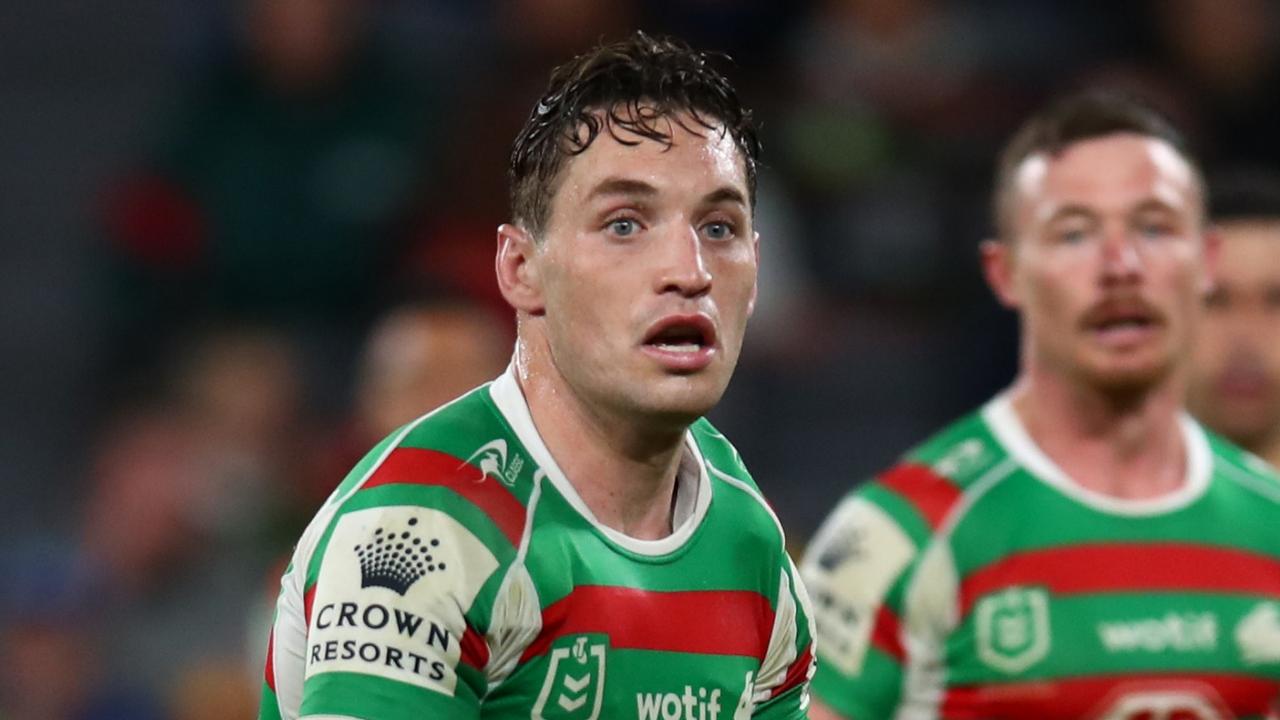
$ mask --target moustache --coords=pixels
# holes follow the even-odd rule
[[[1134,322],[1147,325],[1154,324],[1164,324],[1167,319],[1165,313],[1140,295],[1114,295],[1106,297],[1090,306],[1081,318],[1080,324],[1086,328],[1094,328],[1105,325],[1122,322]]]

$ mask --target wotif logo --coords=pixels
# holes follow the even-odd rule
[[[1182,613],[1170,612],[1160,618],[1150,618],[1127,622],[1100,622],[1097,629],[1104,646],[1111,653],[1146,651],[1156,653],[1169,651],[1182,652],[1213,651],[1218,645],[1219,627],[1217,617],[1212,613]]]
[[[467,463],[477,466],[482,471],[482,477],[492,477],[509,486],[513,486],[524,463],[523,458],[517,454],[511,457],[508,464],[508,446],[504,439],[499,438],[489,442],[479,448],[467,459]]]
[[[682,693],[637,693],[637,713],[639,720],[718,720],[721,708],[720,701],[721,691],[718,687],[710,690],[700,686],[696,691],[689,685],[685,685]]]

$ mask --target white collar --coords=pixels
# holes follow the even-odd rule
[[[514,374],[514,363],[489,386],[489,394],[535,462],[570,505],[607,538],[628,551],[645,556],[659,556],[668,554],[679,548],[690,538],[705,516],[711,500],[711,484],[703,457],[689,430],[685,434],[685,450],[678,469],[675,505],[673,515],[674,530],[669,536],[655,540],[643,540],[631,537],[602,523],[597,519],[559,467],[537,431],[526,400]]]
[[[1011,395],[1004,391],[982,407],[982,416],[998,440],[1018,462],[1039,479],[1085,505],[1107,513],[1129,516],[1147,516],[1171,512],[1187,506],[1203,495],[1209,484],[1212,466],[1212,455],[1206,436],[1198,424],[1185,413],[1178,415],[1187,455],[1185,481],[1175,490],[1155,498],[1139,499],[1117,498],[1085,487],[1068,475],[1034,442],[1013,407]]]

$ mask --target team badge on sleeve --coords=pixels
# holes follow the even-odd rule
[[[379,676],[449,694],[454,691],[465,612],[481,586],[499,564],[487,547],[452,517],[439,511],[417,506],[395,506],[356,511],[340,517],[326,546],[310,616],[307,642],[306,677],[335,670]]]

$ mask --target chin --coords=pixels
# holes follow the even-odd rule
[[[637,401],[638,406],[648,415],[669,418],[674,423],[689,424],[711,411],[719,401],[724,391],[723,385],[700,382],[665,382],[653,388]]]
[[[1147,363],[1109,363],[1086,370],[1085,375],[1091,385],[1110,395],[1127,396],[1144,394],[1164,382],[1171,374],[1171,364],[1162,362],[1151,362]]]
[[[669,399],[658,397],[649,398],[646,404],[646,409],[649,414],[657,416],[665,416],[684,423],[689,424],[711,411],[716,405],[718,398],[710,399],[685,396],[687,397]]]

